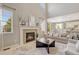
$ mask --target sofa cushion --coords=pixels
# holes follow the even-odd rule
[[[69,43],[71,43],[76,44],[78,40],[73,39],[69,39]]]

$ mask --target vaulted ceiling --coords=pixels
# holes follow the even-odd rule
[[[79,3],[47,3],[47,7],[49,7],[47,8],[48,10],[47,10],[48,17],[51,18],[51,17],[57,17],[57,16],[67,15],[68,14],[79,12]],[[46,4],[45,3],[37,3],[36,5],[34,2],[33,4],[30,3],[29,4],[26,3],[25,4],[17,4],[17,3],[16,4],[9,4],[9,6],[12,5],[14,6],[14,8],[18,6],[20,7],[22,6],[22,8],[24,8],[25,9],[26,7],[29,7],[27,8],[28,9],[28,11],[31,11],[32,12],[33,11],[33,13],[36,13],[37,10],[37,13],[39,13],[39,14],[45,14],[41,16],[44,16],[46,14],[46,6],[45,6]],[[35,9],[36,6],[36,9]],[[25,10],[24,13],[25,13]],[[30,10],[30,9],[32,9]],[[28,8],[29,8],[29,9]],[[23,12],[23,11],[22,12]]]
[[[79,3],[49,3],[48,6],[48,17],[55,17],[65,15],[77,12],[79,12]]]

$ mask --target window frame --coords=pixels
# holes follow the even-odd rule
[[[9,33],[13,33],[13,24],[14,14],[13,10],[7,7],[3,6],[2,7],[2,12],[3,14],[3,9],[7,10],[12,12],[11,21],[11,32],[5,32],[1,31],[0,33],[5,33],[5,34]],[[4,21],[0,20],[1,22],[0,23]],[[2,28],[4,27],[2,26],[1,26]],[[3,17],[3,16],[2,15],[2,17]]]
[[[57,29],[57,27],[56,26],[59,25],[57,26],[62,25],[61,27],[63,27],[58,29],[62,30],[63,29],[64,23],[60,22],[62,23],[56,23],[55,28]]]

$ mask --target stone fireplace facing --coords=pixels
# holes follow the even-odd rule
[[[38,28],[34,27],[21,27],[20,30],[20,44],[23,45],[34,40],[36,40],[36,36],[37,34],[36,33],[38,32]]]

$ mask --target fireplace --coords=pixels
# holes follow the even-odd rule
[[[23,45],[34,40],[36,40],[36,35],[39,31],[38,32],[39,28],[35,27],[29,27],[23,26],[25,27],[21,27],[20,30],[20,45]]]
[[[26,42],[29,42],[35,40],[35,32],[27,32],[26,35]]]

